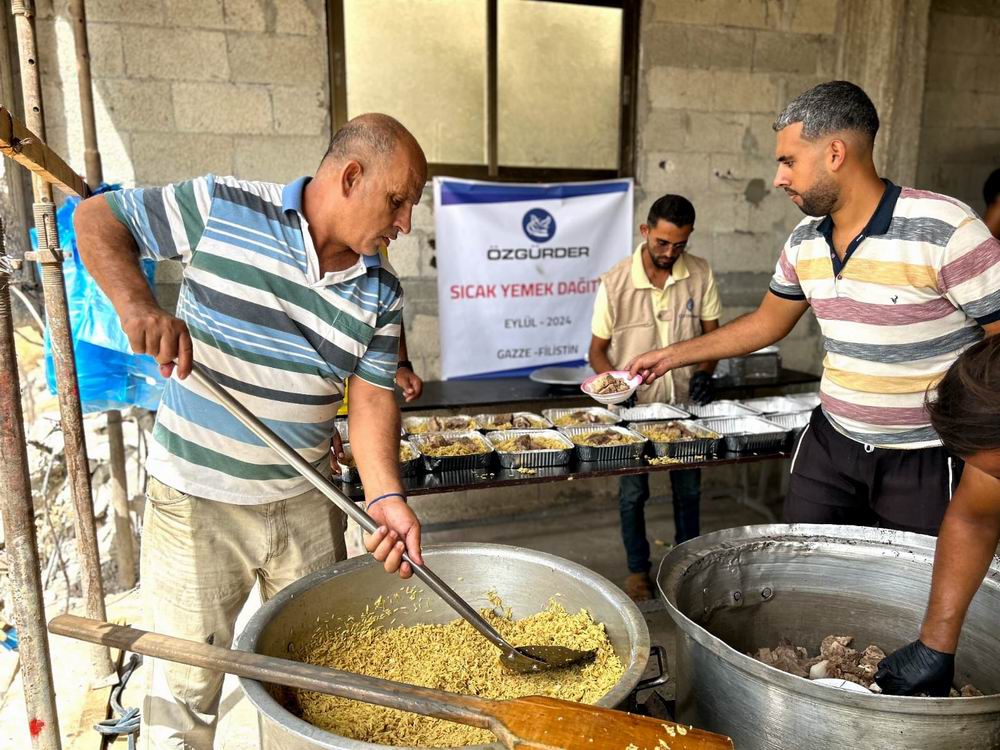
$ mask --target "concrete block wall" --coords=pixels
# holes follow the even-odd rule
[[[133,185],[158,185],[208,173],[285,182],[313,171],[324,154],[330,135],[327,38],[324,0],[87,0],[87,17],[99,143],[106,181]],[[48,142],[83,173],[83,147],[73,33],[67,16],[67,0],[38,0],[37,21]],[[175,303],[181,274],[175,263],[161,263],[157,273],[160,302],[169,308]]]
[[[313,171],[329,140],[327,43],[324,0],[88,0],[87,15],[100,145],[107,180],[132,185],[161,184],[208,172],[282,181]],[[66,13],[66,0],[39,0],[37,22],[49,142],[83,171],[83,151],[73,37]]]
[[[722,291],[725,321],[754,308],[762,298],[783,242],[802,215],[783,193],[771,187],[775,170],[773,120],[789,99],[812,85],[835,77],[838,47],[838,0],[815,0],[811,2],[776,2],[772,0],[657,0],[643,4],[636,205],[637,221],[657,196],[668,192],[681,193],[693,201],[698,215],[690,250],[711,261]],[[794,368],[818,371],[820,363],[818,330],[810,312],[781,346],[784,360]]]
[[[936,0],[931,7],[929,50],[918,177],[920,187],[949,194],[967,203],[979,212],[983,212],[982,185],[989,173],[1000,166],[1000,48],[996,43],[1000,36],[1000,3],[980,0]]]

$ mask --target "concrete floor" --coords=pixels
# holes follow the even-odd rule
[[[425,527],[424,544],[477,541],[515,545],[545,551],[582,564],[619,585],[626,574],[616,502],[610,499],[589,497],[572,506],[563,505],[502,518],[454,523],[437,523]],[[226,677],[215,750],[259,750],[255,712],[241,694],[234,678]],[[87,679],[83,644],[56,637],[52,641],[53,662],[59,694],[63,736],[73,731],[74,696],[82,693]],[[702,532],[764,522],[760,513],[734,501],[730,492],[706,492],[702,502]],[[0,707],[0,747],[29,747],[18,677]],[[674,537],[670,496],[653,497],[647,509],[647,527],[653,553],[654,572]],[[641,606],[648,624],[652,643],[664,646],[669,664],[673,662],[674,630],[671,621],[658,601]],[[134,622],[140,622],[138,596],[134,594],[108,604],[109,617],[122,617]],[[141,672],[132,679],[123,701],[125,706],[140,705],[144,681]],[[244,609],[238,631],[260,603],[255,595]],[[674,688],[672,680],[658,690],[666,700],[673,697]]]

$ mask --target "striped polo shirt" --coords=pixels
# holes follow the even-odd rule
[[[923,406],[926,391],[936,383],[964,349],[984,337],[983,325],[1000,320],[1000,245],[969,206],[947,196],[886,183],[886,190],[868,225],[849,245],[842,263],[833,250],[833,224],[830,217],[804,219],[791,234],[778,260],[769,291],[783,298],[808,301],[820,324],[825,352],[821,395],[823,411],[837,431],[861,443],[878,447],[911,449],[940,445]]]
[[[392,269],[377,256],[362,256],[347,270],[322,274],[302,208],[302,194],[308,177],[285,186],[211,175],[164,187],[122,190],[106,195],[112,211],[134,237],[144,258],[181,260],[184,272],[176,314],[189,326],[195,360],[316,468],[328,476],[330,439],[345,380],[353,374],[381,388],[393,389],[403,302],[403,291]],[[147,463],[148,472],[166,485],[190,495],[236,504],[257,504],[295,496],[312,487],[193,380],[169,379],[157,415]]]

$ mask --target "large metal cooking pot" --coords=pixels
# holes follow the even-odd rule
[[[872,643],[889,652],[916,638],[928,596],[936,539],[917,534],[860,527],[808,525],[764,525],[731,529],[705,535],[675,548],[662,562],[657,581],[679,633],[675,666],[678,720],[731,736],[739,750],[802,748],[876,748],[883,749],[960,748],[970,750],[1000,747],[1000,694],[1000,667],[1000,565],[996,560],[970,608],[957,657],[957,684],[974,683],[986,697],[953,699],[896,697],[849,692],[816,684],[761,663],[744,653],[776,644],[783,638],[815,650],[825,635],[852,635],[862,648]]]
[[[571,612],[585,607],[596,621],[604,623],[612,646],[627,670],[614,687],[598,704],[615,707],[626,699],[638,683],[647,663],[650,647],[648,629],[639,609],[612,583],[584,567],[552,555],[516,547],[487,544],[453,544],[428,547],[422,552],[428,565],[474,605],[483,608],[491,606],[483,594],[495,589],[517,617],[543,610],[554,595]],[[314,633],[317,621],[358,615],[380,595],[389,596],[407,586],[421,587],[416,579],[406,582],[385,573],[381,565],[365,555],[308,576],[283,589],[254,615],[237,641],[236,648],[284,658]],[[385,750],[383,745],[357,741],[322,730],[294,716],[280,704],[280,689],[241,677],[240,685],[258,711],[262,750],[295,750],[318,748],[334,750]],[[397,624],[444,623],[454,620],[457,615],[441,601],[430,603],[431,613],[396,615]],[[499,742],[474,748],[502,748]],[[484,640],[483,649],[495,648]]]

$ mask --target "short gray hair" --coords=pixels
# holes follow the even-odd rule
[[[362,160],[367,157],[379,160],[392,154],[398,144],[413,137],[408,130],[396,119],[384,114],[376,113],[368,113],[356,117],[350,120],[335,133],[330,142],[326,157],[338,160],[357,159]]]
[[[852,131],[862,133],[873,143],[879,127],[879,118],[875,107],[868,95],[858,86],[848,81],[830,81],[813,87],[793,99],[775,121],[772,127],[776,132],[796,123],[803,122],[802,137],[811,140],[837,132]]]

